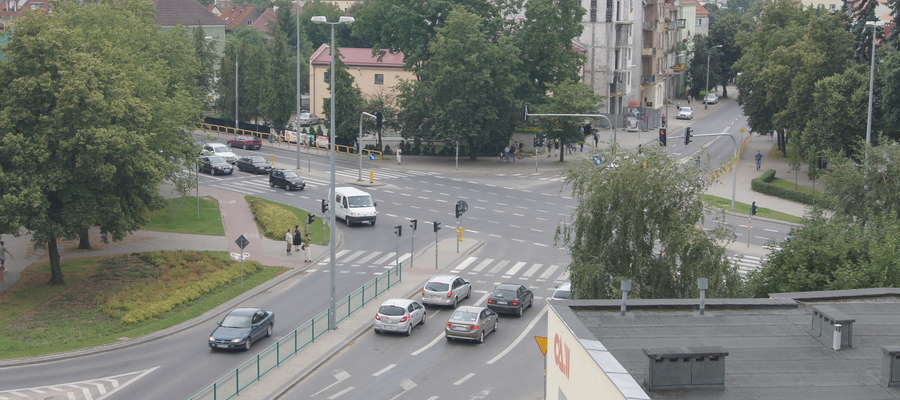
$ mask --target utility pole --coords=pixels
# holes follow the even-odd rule
[[[433,221],[433,227],[435,235],[435,270],[438,270],[438,233],[441,228],[441,226],[440,228],[441,223],[437,221]]]
[[[411,219],[409,222],[411,230],[411,241],[410,264],[411,269],[414,265],[414,261],[413,256],[414,258],[415,247],[414,243],[415,233],[417,229],[417,219]]]

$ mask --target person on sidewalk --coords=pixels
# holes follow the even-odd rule
[[[595,148],[598,147],[599,138],[597,133],[593,133],[593,137],[594,145]]]
[[[288,229],[285,235],[286,248],[286,252],[289,256],[291,253],[293,243],[291,230],[289,229]]]
[[[756,171],[758,172],[761,168],[761,161],[763,157],[763,156],[760,151],[757,151],[756,155],[754,156],[756,164]]]
[[[513,145],[510,150],[510,155],[513,162],[514,164],[516,161],[516,147],[517,146]]]
[[[307,263],[312,262],[311,257],[311,246],[309,229],[308,228],[305,234],[304,239],[303,249],[305,253],[305,262]]]
[[[293,230],[292,236],[294,248],[293,250],[298,253],[301,251],[302,239],[302,234],[299,228],[299,225],[295,225],[294,232]]]
[[[584,146],[584,140],[583,140],[579,142],[580,150],[578,151],[583,152]]]
[[[402,149],[398,147],[396,151],[396,156],[397,164],[401,164],[402,162],[401,156],[402,150]]]
[[[5,259],[8,254],[12,258],[12,254],[6,249],[3,241],[0,241],[0,284],[3,284],[5,281]]]

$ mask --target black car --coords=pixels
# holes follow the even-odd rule
[[[211,349],[240,349],[249,350],[254,342],[262,338],[271,336],[274,328],[274,312],[255,308],[239,308],[228,313],[222,321],[218,323],[218,327],[209,335],[208,344]]]
[[[199,172],[206,172],[213,175],[231,175],[233,172],[233,167],[223,157],[215,156],[204,156],[200,158]]]
[[[268,174],[272,170],[272,166],[264,157],[258,156],[250,156],[248,157],[243,157],[238,159],[236,163],[237,168],[241,171],[250,172],[257,174]]]
[[[296,172],[288,170],[276,169],[271,171],[269,178],[270,187],[281,187],[287,190],[303,190],[305,187],[305,181]]]
[[[533,292],[521,284],[513,284],[505,283],[496,286],[487,301],[487,307],[499,313],[513,313],[520,317],[526,308],[530,308],[533,304]]]

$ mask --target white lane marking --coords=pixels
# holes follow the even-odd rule
[[[75,400],[77,399],[74,393],[72,392],[66,392],[68,400]],[[7,398],[2,398],[5,399]]]
[[[474,373],[470,373],[453,383],[453,385],[458,386],[464,383],[475,375]]]
[[[475,209],[485,210],[487,208],[479,206],[474,206]]]
[[[94,400],[92,394],[88,388],[81,388],[81,390],[85,400]]]
[[[401,263],[405,261],[407,259],[411,257],[411,253],[405,253],[398,258],[397,262]]]
[[[439,199],[435,199],[435,201],[442,203],[448,203],[448,201],[447,200]]]
[[[567,268],[559,277],[557,280],[558,281],[565,281],[569,279],[569,271]]]
[[[363,264],[372,259],[383,253],[380,251],[374,251],[362,258],[356,261],[356,263],[361,264]]]
[[[342,263],[347,263],[351,261],[356,258],[357,258],[361,256],[367,252],[366,250],[359,250],[353,254],[346,257],[342,259],[343,258],[337,257],[336,259]]]
[[[513,213],[514,216],[523,217],[526,215],[518,213]]]
[[[763,240],[771,240],[771,238],[762,236],[757,236],[759,235],[755,236],[755,238]]]
[[[336,259],[340,259],[343,255],[349,252],[350,252],[350,250],[344,249],[345,250],[338,251],[335,256],[336,256]],[[330,257],[328,257],[318,264],[321,265],[325,265],[329,263],[330,261]]]
[[[529,277],[531,276],[540,269],[543,265],[544,264],[537,263],[532,265],[532,267],[525,271],[522,275],[524,277]]]
[[[499,360],[507,354],[522,341],[522,340],[534,327],[540,320],[543,316],[548,311],[549,305],[545,305],[538,314],[533,317],[531,321],[527,326],[513,342],[505,349],[499,353],[493,358],[485,363],[490,365],[494,363]]]
[[[482,199],[476,199],[476,201],[486,203],[489,201]]]
[[[472,305],[477,306],[487,300],[487,298],[492,294],[489,292],[487,292]]]
[[[515,274],[523,267],[528,263],[525,262],[517,262],[514,266],[509,269],[504,275],[504,277],[508,277],[513,275]]]
[[[449,195],[448,193],[444,193],[443,192],[439,193],[440,195],[445,196],[449,196]]]
[[[503,214],[506,212],[502,210],[493,209],[495,210],[492,210],[493,212]]]
[[[500,238],[503,237],[497,234],[488,234],[488,236],[496,238]]]
[[[395,400],[399,398],[405,394],[409,391],[417,387],[416,383],[409,379],[405,379],[401,381],[400,386],[403,390],[399,393],[390,399],[388,400]]]
[[[442,332],[436,336],[433,340],[424,346],[415,351],[409,354],[412,356],[416,356],[427,350],[432,347],[446,335]]]
[[[457,271],[461,271],[465,269],[475,261],[477,260],[477,257],[470,257],[468,258],[452,270]]]
[[[428,313],[426,316],[427,319],[431,319],[433,318],[441,313],[441,310],[437,310],[431,313]]]
[[[777,230],[768,228],[764,228],[763,230],[769,232],[776,233],[780,232]]]
[[[480,263],[471,270],[475,272],[480,272],[493,262],[495,260],[492,258],[487,258]]]
[[[530,231],[535,232],[545,232],[542,230],[534,228],[530,228]]]
[[[549,245],[541,243],[533,242],[534,245],[542,247],[549,247]]]
[[[739,225],[738,226],[738,227],[746,229],[747,228],[749,227],[746,225],[741,224]]]
[[[544,213],[548,213],[548,211],[540,209],[535,210],[538,212]]]
[[[396,252],[390,252],[378,259],[373,262],[373,264],[383,264],[394,257],[396,254]]]
[[[355,389],[354,385],[349,387],[344,389],[332,395],[327,398],[329,400],[334,400]]]
[[[439,398],[439,396],[432,396],[425,400],[438,400]]]
[[[418,199],[427,200],[429,200],[429,197],[421,196],[417,196]]]
[[[399,216],[389,213],[384,214],[390,217],[396,218]]]
[[[496,205],[501,206],[509,206],[509,204],[500,202],[497,202]]]
[[[509,225],[509,226],[516,229],[521,229],[521,226],[512,224]]]
[[[97,390],[101,396],[105,394],[106,394],[106,389],[103,383],[92,383],[97,389]]]
[[[523,243],[525,242],[525,240],[514,238],[511,239],[511,240],[516,242]]]
[[[503,260],[499,262],[487,273],[493,274],[497,273],[503,268],[511,262],[510,260]]]
[[[466,229],[466,231],[471,233],[478,234],[481,232],[479,231],[468,229]]]
[[[538,277],[541,279],[548,279],[559,267],[559,265],[551,265]]]
[[[376,372],[371,375],[374,377],[375,377],[379,376],[388,371],[396,367],[396,364],[391,364],[387,366]]]
[[[316,392],[312,395],[313,397],[318,395],[336,385],[345,380],[350,378],[351,374],[346,371],[342,370],[337,370],[333,375],[336,381],[328,385]]]

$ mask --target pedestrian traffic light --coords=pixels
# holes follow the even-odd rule
[[[326,199],[321,199],[321,210],[323,214],[327,212],[328,210],[328,204]]]
[[[396,225],[394,228],[394,232],[396,236],[401,237],[402,235],[402,225]]]
[[[660,128],[659,131],[659,142],[660,146],[666,147],[667,144],[666,139],[666,129],[664,128]]]
[[[417,230],[417,219],[411,219],[409,222],[412,230],[415,231]]]
[[[381,131],[383,124],[383,114],[380,110],[375,112],[376,122],[376,128]]]
[[[308,214],[307,224],[309,225],[313,224],[315,218],[314,214],[310,214],[312,213]]]
[[[692,132],[692,128],[690,127],[685,128],[684,141],[685,146],[689,145],[691,142]]]
[[[459,203],[458,202],[455,206],[455,216],[458,220],[462,215],[462,212],[461,207]]]
[[[442,228],[440,227],[441,223],[440,222],[434,221],[433,224],[434,232],[436,233]]]
[[[758,208],[755,201],[753,201],[750,209],[751,216],[755,216],[757,214],[758,210]]]

